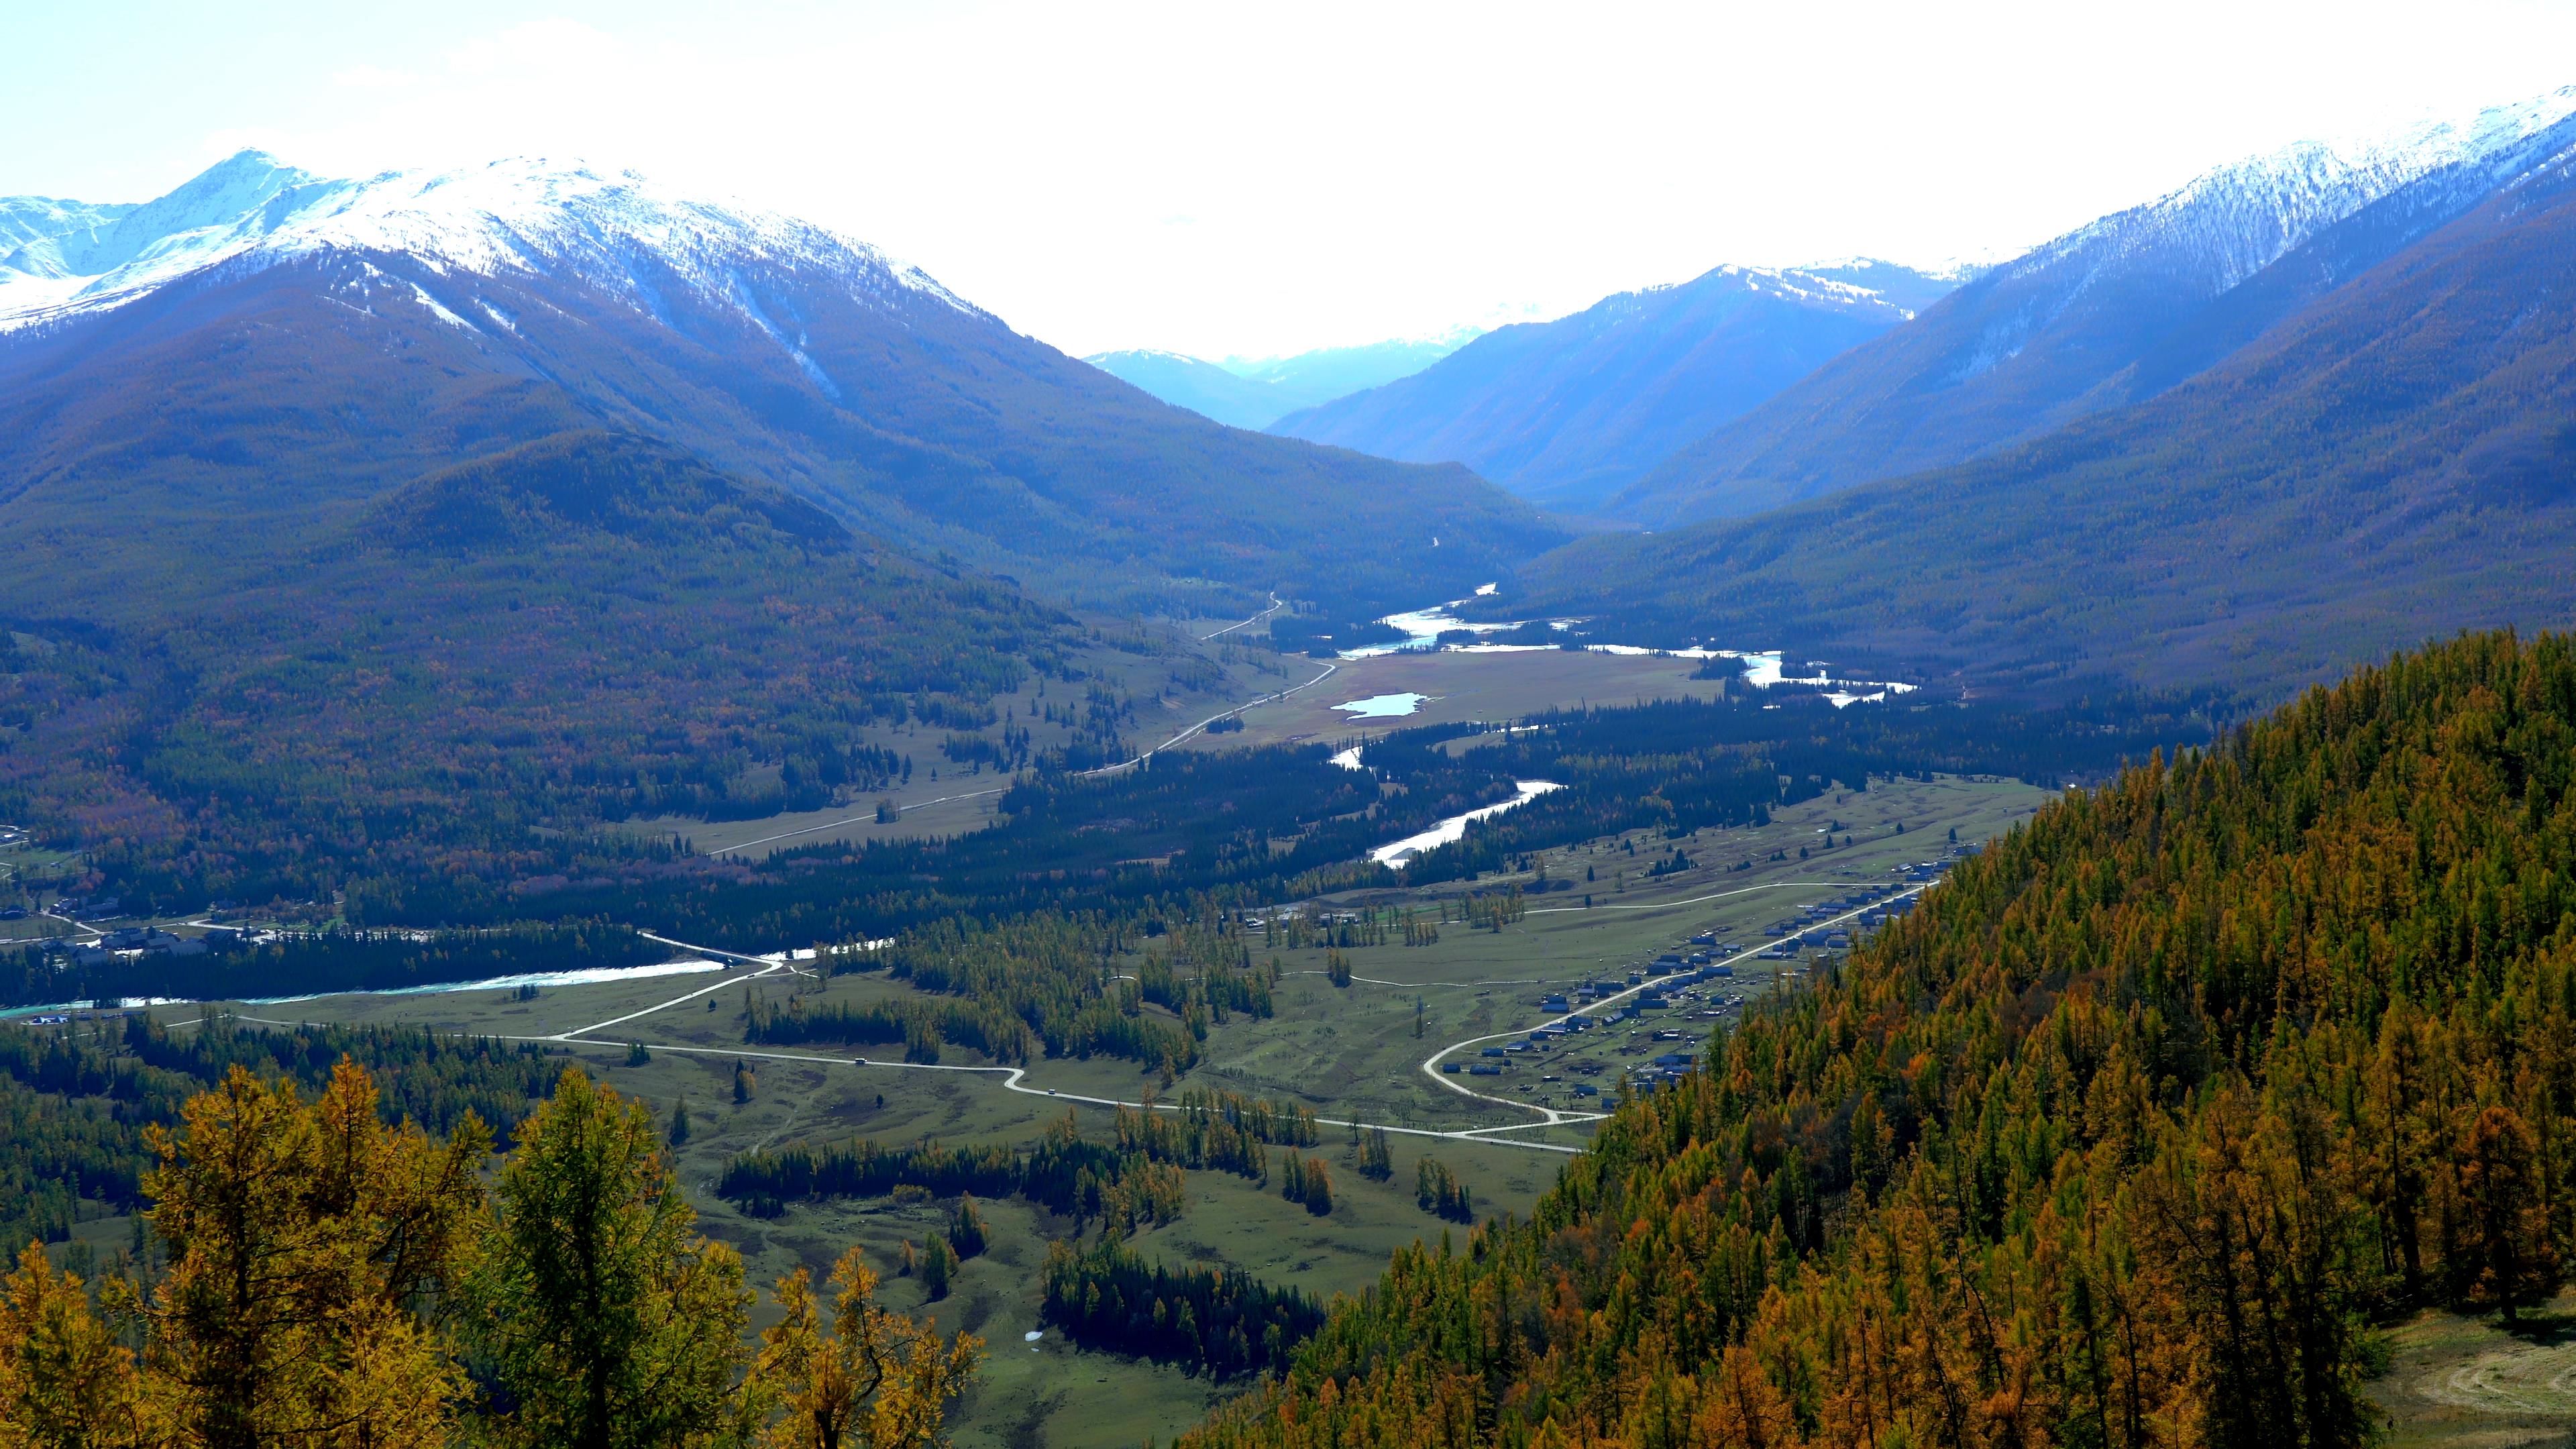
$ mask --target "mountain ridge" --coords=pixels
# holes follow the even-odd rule
[[[1083,360],[1161,399],[1230,426],[1261,431],[1293,411],[1412,374],[1450,354],[1473,333],[1440,339],[1386,342],[1314,350],[1282,358],[1208,360],[1181,353],[1154,349],[1134,349],[1090,355]]]
[[[1949,288],[1947,278],[1863,259],[1812,270],[1719,266],[1687,282],[1615,294],[1563,319],[1498,328],[1415,375],[1284,417],[1270,431],[1413,462],[1456,461],[1541,505],[1585,513],[1683,447],[1848,349],[1906,320]]]
[[[1743,648],[1787,643],[1812,657],[1861,657],[1983,690],[2049,695],[2190,681],[2266,699],[2456,628],[2563,627],[2576,610],[2576,427],[2576,246],[2576,143],[2463,215],[2300,308],[2213,368],[2153,397],[1960,465],[1830,493],[1750,518],[1714,520],[1666,532],[1581,540],[1526,570],[1516,597],[1476,602],[1487,611],[1592,614],[1654,642]]]
[[[275,176],[237,216],[177,215],[167,234],[98,277],[16,275],[0,292],[0,412],[23,425],[0,445],[0,494],[21,493],[70,469],[103,468],[116,489],[209,467],[198,446],[333,461],[326,489],[435,465],[585,423],[648,433],[814,501],[849,525],[917,553],[946,553],[1072,602],[1164,613],[1220,612],[1281,587],[1332,587],[1391,604],[1411,601],[1423,573],[1468,587],[1564,534],[1462,470],[1410,469],[1222,428],[1165,406],[1031,339],[876,249],[788,217],[732,212],[622,174],[520,159],[448,173],[394,173],[360,182],[311,181],[248,155],[215,170]],[[411,421],[376,406],[386,392],[441,396],[440,411]],[[363,437],[322,417],[334,408],[368,420]],[[185,410],[225,398],[222,426]],[[173,432],[225,435],[149,446]]]
[[[1614,517],[1652,527],[1751,512],[1863,482],[1945,466],[2047,432],[2101,409],[2143,400],[2213,364],[2304,303],[2466,209],[2520,168],[2542,163],[2576,136],[2576,86],[2366,144],[2309,142],[2215,169],[2158,199],[2099,219],[1982,274],[1918,319],[1844,355],[1671,457],[1608,504]],[[2382,224],[2411,211],[2411,225]]]

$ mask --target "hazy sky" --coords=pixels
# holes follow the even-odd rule
[[[2576,82],[2576,1],[2042,3],[1762,5],[1332,3],[678,3],[373,5],[0,0],[0,96],[7,96],[0,192],[143,200],[244,144],[331,175],[531,154],[586,157],[818,219],[891,250],[1029,333],[1077,354],[1132,345],[1250,356],[1567,312],[1617,289],[1682,280],[1720,262],[1785,263],[1858,253],[1921,262],[2004,254],[2172,187],[2207,166],[2304,137],[2365,131]]]

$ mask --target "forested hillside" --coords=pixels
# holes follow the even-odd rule
[[[1527,1222],[1492,1224],[1460,1247],[1405,1251],[1366,1299],[1339,1306],[1284,1385],[1224,1412],[1190,1441],[1201,1446],[1471,1444],[2068,1446],[2361,1444],[2370,1436],[2374,1324],[2428,1303],[2513,1312],[2556,1286],[2576,1237],[2576,646],[2484,634],[2366,671],[2200,751],[2131,769],[2102,791],[2070,795],[1973,861],[1838,972],[1747,1017],[1700,1074],[1622,1108]]]
[[[2576,439],[2565,423],[2576,407],[2576,180],[2564,159],[2280,323],[2224,365],[2155,399],[1971,465],[1838,494],[1760,516],[1657,534],[1588,540],[1551,555],[1498,610],[1597,615],[1626,635],[1670,643],[1788,639],[1821,658],[1902,660],[1934,676],[1958,670],[1982,685],[2067,694],[2108,680],[2193,682],[2276,694],[2459,628],[2563,626],[2576,610]]]
[[[493,881],[542,869],[560,851],[529,828],[668,811],[715,816],[807,807],[900,773],[903,761],[858,734],[943,700],[968,709],[1065,660],[1083,634],[1070,619],[991,582],[955,578],[859,541],[814,506],[635,436],[575,430],[417,480],[375,502],[100,581],[78,599],[86,621],[46,627],[7,652],[0,688],[15,733],[1,761],[8,812],[88,842],[129,887],[192,909],[211,897],[298,899],[399,881],[376,915],[461,870]],[[433,919],[453,908],[419,900]]]

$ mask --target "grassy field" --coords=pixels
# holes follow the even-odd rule
[[[2509,1449],[2525,1445],[2562,1445],[2576,1437],[2576,1295],[2564,1295],[2509,1329],[2494,1318],[2476,1319],[2431,1310],[2395,1329],[2388,1372],[2371,1385],[2372,1397],[2388,1416],[2388,1449]]]
[[[1722,682],[1689,679],[1697,661],[1649,656],[1542,650],[1506,653],[1397,653],[1341,662],[1323,683],[1243,712],[1243,732],[1193,738],[1189,745],[1201,748],[1359,739],[1399,728],[1472,720],[1501,721],[1556,707],[1684,697],[1714,698],[1724,690]],[[1399,692],[1429,696],[1410,716],[1356,722],[1334,705]],[[1299,681],[1321,671],[1324,661],[1291,660]]]
[[[1536,1025],[1541,989],[1621,969],[1709,929],[1752,948],[1765,921],[1942,851],[1953,827],[1964,842],[2001,832],[2047,797],[2022,785],[1942,778],[1824,797],[1781,810],[1768,826],[1668,841],[1605,839],[1547,853],[1522,876],[1329,898],[1318,906],[1396,905],[1434,914],[1470,890],[1531,889],[1529,915],[1500,931],[1445,926],[1436,945],[1358,948],[1351,987],[1330,985],[1322,949],[1253,948],[1283,968],[1272,1019],[1235,1016],[1211,1030],[1206,1062],[1184,1082],[1300,1101],[1323,1114],[1431,1134],[1539,1120],[1537,1112],[1463,1096],[1420,1068],[1433,1052],[1454,1041]],[[885,1270],[944,1217],[945,1206],[878,1201],[794,1204],[782,1220],[746,1218],[711,1192],[725,1159],[741,1150],[802,1140],[1028,1141],[1069,1110],[1088,1132],[1105,1131],[1109,1112],[1048,1093],[1141,1101],[1156,1080],[1123,1060],[1041,1061],[1014,1092],[999,1071],[925,1070],[826,1048],[746,1048],[742,1023],[751,992],[856,1001],[910,990],[880,975],[798,976],[736,964],[724,970],[547,989],[530,1001],[496,990],[332,997],[239,1010],[264,1021],[379,1021],[524,1038],[582,1037],[552,1047],[664,1115],[685,1098],[695,1129],[677,1164],[708,1231],[741,1247],[762,1287],[800,1263],[819,1274],[854,1240]],[[1525,1212],[1553,1181],[1565,1148],[1581,1145],[1587,1128],[1571,1125],[1512,1134],[1527,1143],[1397,1134],[1392,1182],[1362,1179],[1347,1129],[1328,1127],[1317,1153],[1335,1165],[1336,1210],[1324,1219],[1227,1173],[1192,1173],[1186,1214],[1135,1243],[1163,1261],[1231,1265],[1327,1296],[1373,1282],[1393,1249],[1446,1227],[1413,1203],[1415,1161],[1427,1154],[1450,1166],[1473,1192],[1480,1213]],[[959,1442],[970,1445],[1128,1445],[1193,1424],[1228,1387],[1115,1355],[1076,1351],[1051,1334],[1033,1343],[1045,1242],[1073,1228],[1022,1201],[988,1204],[995,1248],[967,1264],[946,1301],[930,1306],[910,1279],[890,1284],[888,1300],[985,1337],[991,1355],[983,1381],[959,1408]],[[1572,1081],[1613,1082],[1618,1067],[1675,1046],[1655,1030],[1708,1034],[1710,1021],[1658,1019],[1636,1030],[1607,1029],[1474,1084],[1491,1096],[1576,1107]],[[1651,882],[1644,867],[1673,844],[1700,863]],[[1730,992],[1752,997],[1774,982],[1747,964]],[[750,1102],[731,1099],[737,1059],[757,1073]],[[942,1066],[991,1065],[952,1043]],[[628,1066],[626,1042],[646,1043],[650,1060]],[[103,1223],[84,1230],[116,1241],[122,1228]],[[1820,848],[1827,828],[1851,844]]]

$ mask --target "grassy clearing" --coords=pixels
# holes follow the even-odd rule
[[[2562,1295],[2540,1312],[2528,1314],[2509,1330],[2495,1318],[2475,1319],[2436,1310],[2421,1314],[2392,1333],[2389,1370],[2370,1386],[2372,1397],[2389,1416],[2388,1449],[2511,1449],[2514,1445],[2565,1444],[2576,1435],[2576,1295]]]
[[[1244,712],[1242,732],[1192,739],[1191,748],[1216,748],[1358,739],[1400,728],[1471,720],[1502,721],[1557,707],[1683,697],[1716,698],[1723,690],[1722,682],[1690,680],[1696,660],[1544,650],[1485,654],[1455,652],[1399,653],[1342,662],[1324,683]],[[1430,696],[1411,716],[1358,723],[1332,706],[1377,695],[1409,692]],[[1299,681],[1321,671],[1324,661],[1288,660]]]

